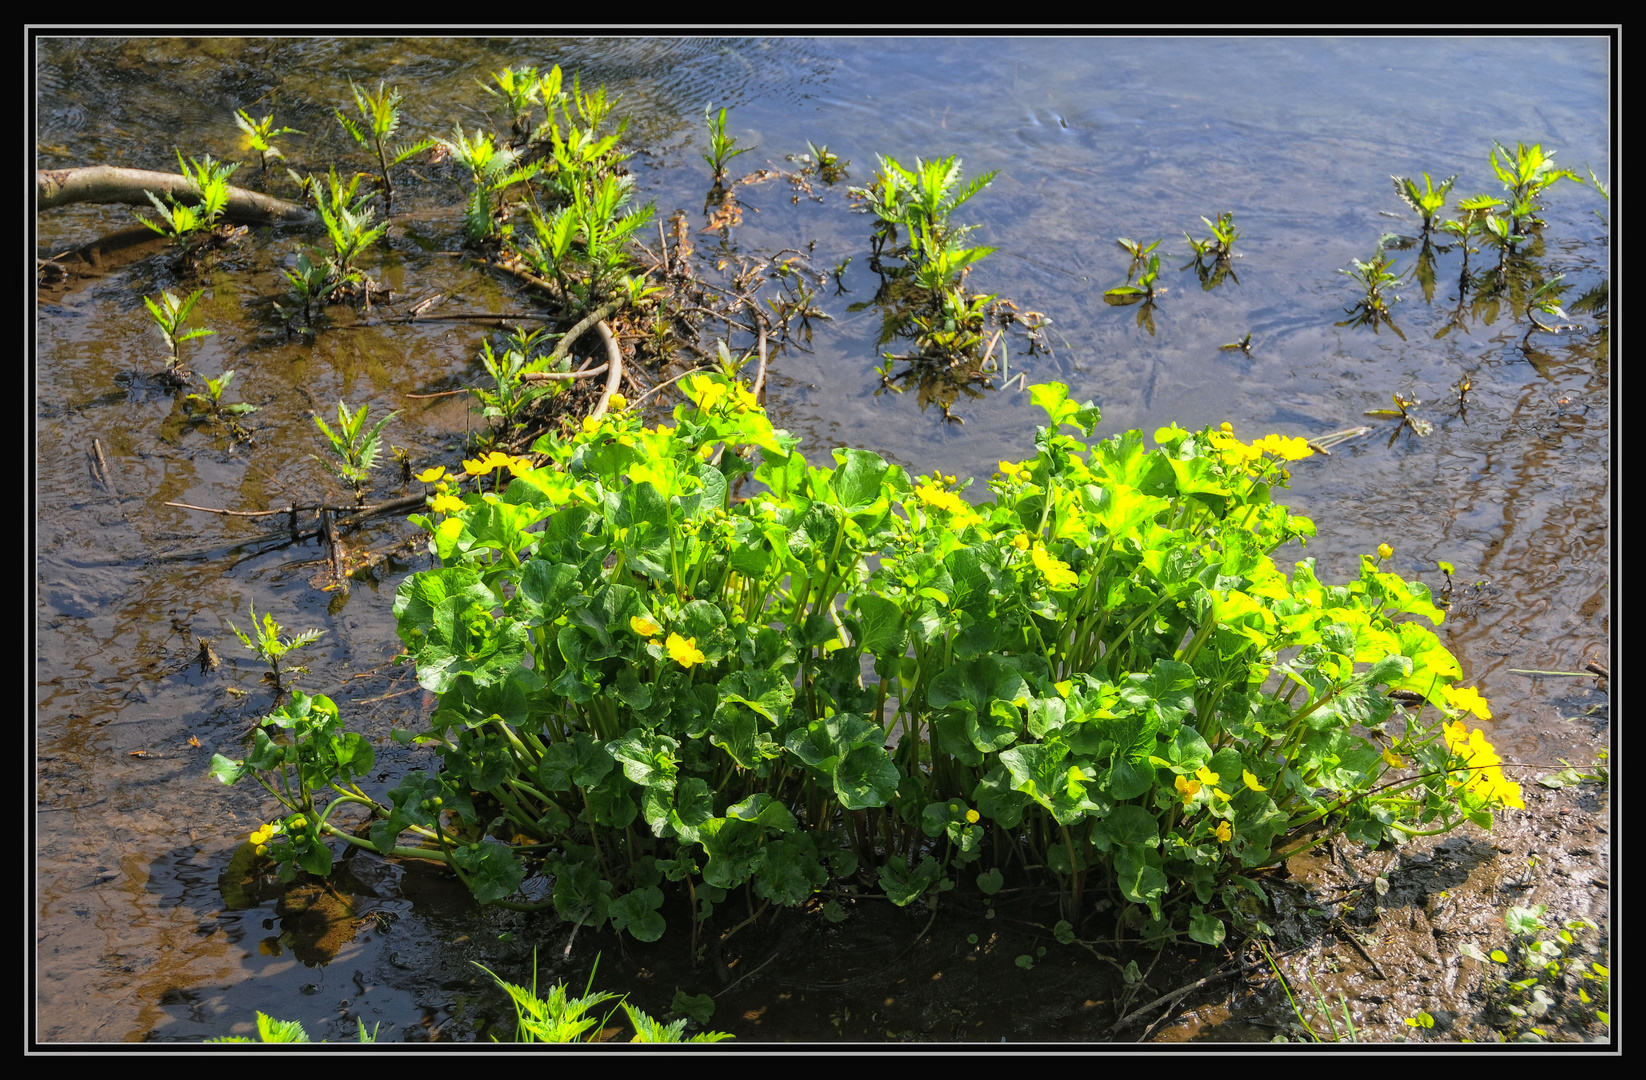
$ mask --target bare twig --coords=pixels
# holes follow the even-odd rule
[[[1111,1028],[1111,1033],[1115,1033],[1137,1021],[1141,1016],[1163,1005],[1170,1006],[1182,997],[1194,991],[1219,980],[1262,968],[1265,964],[1252,962],[1240,965],[1232,969],[1221,970],[1162,996],[1136,1009],[1119,1019]]]

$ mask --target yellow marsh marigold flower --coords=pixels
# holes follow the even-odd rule
[[[1387,559],[1391,558],[1394,552],[1391,546],[1386,543],[1378,545],[1377,554],[1380,559]]]
[[[1298,460],[1312,456],[1314,452],[1303,438],[1289,438],[1276,434],[1270,434],[1254,443],[1253,448],[1289,461]]]
[[[449,514],[466,508],[463,500],[449,494],[442,493],[433,497],[429,501],[430,508],[438,513]]]
[[[965,817],[966,821],[970,824],[975,824],[981,819],[978,810],[972,809],[966,812]]]
[[[601,425],[602,421],[602,417],[594,416],[585,416],[582,421],[581,425],[583,433],[591,433],[597,430]]]
[[[1226,843],[1232,839],[1232,829],[1228,821],[1220,821],[1215,831],[1217,841]]]
[[[428,469],[420,473],[416,474],[415,479],[420,482],[425,483],[431,483],[441,480],[446,474],[445,466],[437,466]]]
[[[1216,798],[1222,801],[1227,801],[1231,798],[1227,793],[1214,786],[1213,791]]]
[[[512,476],[519,477],[533,470],[534,466],[530,458],[522,456],[508,459],[507,467]]]
[[[1442,693],[1450,705],[1463,712],[1470,713],[1480,719],[1491,719],[1492,715],[1487,700],[1483,698],[1475,688],[1463,688],[1448,686],[1442,688]]]
[[[1212,448],[1219,453],[1225,465],[1232,467],[1242,467],[1262,456],[1262,450],[1255,446],[1248,446],[1226,432],[1212,432],[1208,440]]]
[[[1019,533],[1012,539],[1012,545],[1020,551],[1027,551],[1031,545],[1030,539],[1027,533]]]
[[[918,486],[915,494],[924,503],[950,513],[963,513],[970,509],[969,505],[956,494],[931,483]]]
[[[695,645],[695,637],[683,639],[677,633],[671,633],[666,642],[666,649],[671,659],[688,669],[693,665],[705,663],[706,657]]]
[[[1073,572],[1066,563],[1050,555],[1043,546],[1036,545],[1032,553],[1032,560],[1045,578],[1049,586],[1056,590],[1070,589],[1078,585],[1078,575]]]
[[[472,476],[480,476],[505,467],[513,460],[507,455],[497,451],[492,451],[485,458],[476,460],[465,460],[463,464],[465,471]]]
[[[1260,792],[1266,791],[1268,789],[1261,784],[1255,774],[1248,770],[1243,770],[1242,778],[1245,784],[1250,790]]]
[[[1391,768],[1400,768],[1404,766],[1404,759],[1391,747],[1384,749],[1382,756],[1383,760],[1388,763]]]
[[[621,411],[628,407],[628,401],[626,397],[620,393],[613,393],[608,400],[609,408],[614,411]]]
[[[1196,778],[1204,784],[1216,785],[1220,779],[1219,774],[1211,771],[1208,766],[1201,766],[1195,773]]]
[[[631,629],[638,635],[644,638],[652,638],[661,632],[661,627],[646,616],[635,616],[630,619]]]
[[[1181,797],[1184,806],[1189,806],[1200,790],[1201,784],[1197,781],[1188,779],[1179,774],[1175,779],[1175,786]]]

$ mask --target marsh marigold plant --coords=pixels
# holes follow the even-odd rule
[[[607,414],[569,438],[548,435],[533,448],[547,463],[520,470],[500,493],[421,521],[441,566],[404,580],[394,603],[400,638],[437,705],[420,739],[440,758],[389,793],[368,838],[333,829],[337,842],[445,860],[484,903],[553,908],[563,917],[651,939],[662,933],[664,889],[680,882],[698,920],[743,886],[765,902],[800,906],[833,880],[867,870],[896,904],[976,878],[962,870],[1014,847],[1054,877],[1073,920],[1091,881],[1111,882],[1134,933],[1221,942],[1228,918],[1255,918],[1262,869],[1333,835],[1367,844],[1481,821],[1520,798],[1482,734],[1462,732],[1456,716],[1481,714],[1456,662],[1430,628],[1443,619],[1426,586],[1383,572],[1370,554],[1350,582],[1322,582],[1302,547],[1315,526],[1273,500],[1288,467],[1312,454],[1304,440],[1172,427],[1089,441],[1100,414],[1055,383],[1029,390],[1050,418],[1021,460],[1004,460],[980,501],[955,477],[914,478],[874,453],[849,447],[810,461],[742,387],[719,375],[694,374],[672,423],[646,428],[637,409]],[[519,890],[531,874],[553,877],[540,901]],[[465,467],[473,476],[505,467],[489,458]]]

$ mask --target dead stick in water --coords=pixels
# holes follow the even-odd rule
[[[37,211],[74,203],[120,203],[145,207],[150,206],[148,192],[160,197],[169,196],[181,204],[196,205],[202,197],[193,182],[183,175],[103,165],[54,170],[36,170]],[[234,222],[254,224],[311,224],[318,220],[314,213],[302,206],[231,185],[223,216]]]

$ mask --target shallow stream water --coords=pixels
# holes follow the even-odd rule
[[[1487,159],[1493,141],[1539,143],[1581,176],[1610,177],[1610,44],[1605,38],[1206,38],[425,40],[38,39],[36,46],[37,167],[107,164],[174,170],[175,154],[240,157],[235,107],[308,132],[279,140],[299,172],[369,165],[331,116],[356,82],[402,89],[407,138],[488,123],[479,82],[506,65],[556,63],[619,96],[643,196],[704,221],[704,104],[725,105],[748,171],[827,144],[865,184],[877,159],[959,155],[969,176],[996,169],[995,182],[959,212],[997,252],[973,270],[969,284],[1048,316],[1047,354],[1014,342],[1008,386],[956,401],[954,423],[910,394],[883,393],[873,313],[846,310],[872,294],[867,218],[851,214],[843,183],[808,198],[780,179],[746,188],[732,251],[808,250],[825,272],[851,256],[810,345],[774,359],[768,407],[815,459],[832,446],[863,445],[913,469],[982,477],[1028,452],[1039,414],[1015,383],[1059,380],[1103,408],[1102,434],[1230,421],[1239,435],[1318,435],[1364,423],[1373,431],[1294,467],[1289,502],[1320,528],[1308,547],[1324,578],[1346,579],[1380,542],[1396,549],[1388,568],[1440,588],[1437,560],[1456,566],[1453,612],[1439,632],[1495,711],[1487,731],[1506,760],[1550,763],[1572,709],[1572,680],[1510,670],[1575,671],[1610,654],[1611,400],[1607,314],[1572,312],[1583,330],[1529,338],[1521,299],[1458,302],[1459,251],[1437,254],[1435,287],[1404,281],[1392,328],[1343,325],[1358,294],[1340,270],[1374,254],[1384,233],[1417,235],[1419,219],[1394,197],[1389,174],[1459,176],[1454,196],[1500,190]],[[291,304],[279,270],[317,236],[290,228],[255,231],[203,272],[197,319],[217,332],[183,347],[198,372],[238,371],[231,396],[258,405],[251,448],[187,421],[177,394],[155,378],[165,354],[141,301],[181,282],[158,248],[126,262],[110,243],[89,277],[41,294],[35,321],[36,1037],[43,1041],[191,1041],[244,1030],[256,1009],[306,1022],[315,1038],[348,1036],[358,1015],[393,1039],[473,1037],[495,1019],[501,998],[475,980],[469,960],[518,966],[543,930],[474,905],[442,877],[356,857],[339,883],[355,910],[308,918],[271,894],[226,900],[217,882],[236,846],[268,813],[251,783],[227,790],[206,773],[213,751],[231,755],[270,701],[256,664],[232,637],[254,606],[293,629],[323,628],[302,685],[331,695],[377,746],[385,779],[415,764],[388,732],[414,726],[430,702],[399,667],[390,601],[410,563],[390,558],[343,590],[324,590],[326,552],[282,543],[265,522],[166,507],[167,501],[254,511],[339,493],[319,464],[311,413],[333,416],[338,399],[402,413],[388,433],[417,466],[454,463],[473,418],[455,398],[408,398],[473,382],[484,329],[451,323],[344,328],[288,337],[272,304]],[[513,310],[519,293],[461,259],[456,175],[412,162],[403,186],[405,217],[366,264],[405,298],[444,293],[465,311]],[[1608,279],[1610,207],[1587,183],[1552,187],[1531,257],[1542,275],[1566,274],[1568,304]],[[1101,296],[1128,275],[1121,235],[1167,250],[1152,333]],[[38,215],[37,255],[56,256],[133,224],[131,207],[73,206]],[[1234,279],[1203,291],[1182,236],[1228,210],[1240,231]],[[614,943],[580,939],[568,958],[545,952],[545,972],[581,983],[601,947],[617,973]],[[1425,438],[1364,414],[1400,393],[1434,429]],[[377,525],[369,544],[387,550],[411,531],[394,521]],[[215,670],[194,662],[203,639],[222,657]],[[1390,249],[1402,274],[1415,267],[1414,247]],[[766,1039],[798,1034],[770,1024],[739,1033]],[[1071,1038],[1053,1021],[1021,1037]],[[385,468],[376,496],[405,493]],[[1251,353],[1218,348],[1251,333]]]

